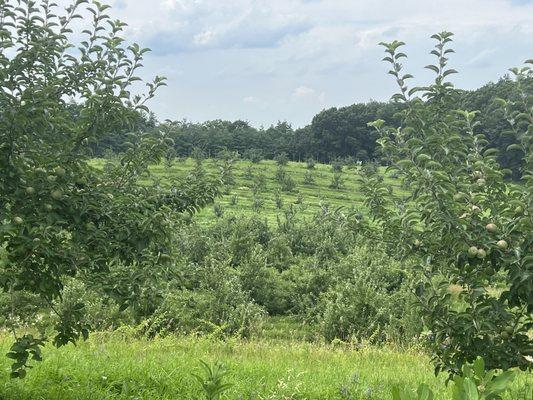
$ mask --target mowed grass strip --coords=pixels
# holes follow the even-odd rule
[[[234,163],[233,174],[235,181],[221,197],[217,198],[215,202],[226,216],[231,215],[257,215],[271,222],[276,222],[278,216],[282,216],[291,206],[302,216],[309,217],[313,215],[323,207],[327,207],[331,210],[341,208],[347,211],[352,209],[363,212],[363,204],[364,198],[360,191],[356,167],[344,167],[341,175],[343,183],[340,188],[330,188],[334,175],[331,165],[317,163],[311,172],[315,181],[311,184],[305,184],[305,177],[307,170],[307,164],[302,162],[290,162],[285,166],[286,174],[296,183],[293,191],[287,192],[281,191],[280,183],[276,180],[277,163],[272,160],[264,160],[257,164],[246,160],[239,160]],[[170,166],[165,164],[150,166],[150,173],[164,185],[171,185],[178,179],[185,178],[195,168],[195,160],[189,159],[176,159]],[[263,204],[260,208],[254,209],[253,179],[249,179],[247,172],[251,167],[254,177],[262,173],[265,177],[266,187],[255,196]],[[208,206],[194,216],[199,221],[205,223],[216,221],[214,206]],[[220,160],[212,159],[205,159],[202,164],[207,174],[213,177],[218,177]],[[403,193],[398,188],[398,182],[387,175],[386,181],[394,186],[397,194]],[[283,205],[280,210],[276,203],[276,194],[279,190]],[[95,167],[103,167],[106,161],[99,159],[92,162]]]

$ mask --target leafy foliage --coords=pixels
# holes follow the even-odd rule
[[[211,366],[203,361],[200,361],[201,366],[204,373],[203,377],[195,374],[194,376],[201,385],[205,395],[205,400],[219,400],[222,394],[228,390],[232,385],[224,382],[227,375],[227,371],[224,365],[220,363],[216,363],[212,366]]]
[[[401,61],[406,55],[400,51],[403,42],[383,43],[391,69],[389,73],[395,77],[400,89],[393,99],[405,105],[400,128],[388,128],[383,120],[372,122],[380,136],[379,143],[390,167],[410,192],[408,197],[386,195],[390,190],[381,178],[373,174],[362,176],[367,205],[378,225],[378,229],[369,228],[397,254],[408,256],[415,254],[419,259],[418,267],[426,277],[417,290],[426,325],[435,335],[433,350],[437,371],[444,370],[452,374],[460,373],[462,365],[482,356],[490,368],[529,367],[526,356],[532,351],[528,333],[532,326],[532,270],[531,155],[532,136],[531,93],[523,82],[531,78],[531,67],[512,69],[518,87],[523,88],[520,104],[502,101],[503,105],[514,108],[509,121],[521,143],[520,148],[525,157],[522,185],[515,185],[504,181],[506,172],[497,163],[496,154],[483,134],[478,132],[477,112],[456,110],[458,93],[446,78],[457,71],[447,68],[452,33],[443,32],[432,37],[438,42],[431,53],[436,56],[437,62],[426,67],[436,73],[435,83],[425,88],[408,88],[407,81],[413,76],[403,73]],[[450,284],[460,288],[455,299],[449,292]]]
[[[453,380],[453,400],[499,400],[503,397],[499,396],[509,390],[510,384],[516,376],[515,372],[510,370],[503,372],[498,375],[495,370],[486,371],[484,361],[480,356],[471,364],[467,364],[463,365],[460,375],[455,376]],[[426,384],[421,384],[416,393],[396,387],[392,389],[392,400],[432,400],[436,398],[430,388]]]
[[[256,128],[243,121],[208,121],[201,123],[193,123],[186,121],[165,122],[159,125],[151,118],[140,120],[137,125],[155,132],[162,130],[174,140],[174,151],[177,156],[192,156],[195,149],[200,148],[205,155],[212,157],[225,149],[237,152],[250,161],[257,163],[264,159],[275,159],[283,154],[292,161],[317,160],[324,162],[332,162],[336,160],[365,163],[380,160],[380,147],[376,141],[379,136],[367,123],[383,118],[387,125],[398,127],[402,123],[397,113],[403,110],[405,105],[397,102],[380,103],[373,102],[323,110],[315,116],[309,125],[303,128],[295,129],[285,122],[265,128]],[[512,177],[517,180],[522,163],[520,154],[517,150],[507,151],[508,146],[518,143],[515,132],[506,125],[503,116],[503,112],[494,100],[500,98],[515,102],[520,100],[517,82],[506,76],[496,83],[490,83],[476,90],[470,91],[457,91],[457,104],[464,110],[479,110],[478,120],[483,131],[492,147],[498,150],[498,160],[502,166],[513,171]],[[124,151],[121,139],[117,136],[114,141],[107,137],[100,140],[100,144],[95,151],[100,156],[104,154],[105,149],[112,149],[117,153]],[[523,83],[531,86],[532,80],[528,79]]]
[[[209,188],[199,193],[189,187],[163,191],[155,185],[140,184],[140,179],[147,176],[149,164],[161,161],[174,142],[163,134],[129,133],[138,125],[139,115],[147,111],[146,103],[165,82],[159,77],[146,84],[146,95],[133,95],[130,91],[147,50],[135,44],[125,47],[121,33],[126,25],[107,16],[108,5],[84,0],[75,0],[62,12],[48,0],[19,2],[3,0],[0,4],[0,183],[0,243],[6,248],[7,258],[0,272],[0,286],[7,292],[24,291],[37,294],[49,304],[61,296],[65,276],[85,276],[106,274],[112,262],[128,265],[135,263],[148,264],[155,268],[165,262],[161,255],[168,254],[176,213],[195,210],[209,202],[216,190]],[[102,171],[96,170],[87,163],[91,145],[110,133],[126,134],[125,150],[119,162]],[[60,316],[54,341],[57,346],[88,336],[88,327],[78,323],[84,306],[80,303]],[[37,360],[35,347],[43,341],[24,335],[14,345],[17,362],[13,366],[13,374],[22,377],[26,366],[25,352],[34,351],[33,359]],[[91,25],[80,33],[74,31],[77,21],[83,19]],[[110,287],[110,291],[120,304],[128,304],[118,291]],[[75,113],[66,99],[76,99]],[[74,41],[75,35],[81,35],[82,39]]]

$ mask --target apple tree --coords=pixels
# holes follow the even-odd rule
[[[509,128],[519,140],[513,151],[519,150],[526,162],[519,185],[505,179],[509,173],[497,164],[497,150],[490,148],[476,118],[477,111],[457,109],[458,92],[447,78],[458,71],[448,68],[452,35],[447,31],[433,36],[437,43],[431,52],[436,58],[436,63],[425,67],[436,74],[435,82],[427,87],[409,87],[407,83],[413,76],[403,72],[403,42],[382,43],[386,53],[384,60],[391,64],[390,74],[396,79],[400,91],[392,98],[406,107],[401,113],[402,125],[398,128],[387,127],[381,119],[372,123],[380,136],[381,151],[389,170],[399,177],[402,189],[395,188],[391,197],[386,180],[375,174],[361,175],[362,187],[367,199],[366,204],[376,223],[370,228],[375,236],[387,243],[392,253],[419,260],[417,267],[425,278],[416,290],[424,323],[431,333],[436,373],[443,371],[452,375],[460,373],[462,366],[482,356],[489,368],[531,367],[532,345],[527,333],[532,329],[533,291],[533,210],[532,206],[533,166],[532,61],[527,61],[525,67],[511,70],[521,92],[517,102],[498,99],[504,109]]]
[[[111,264],[146,266],[141,271],[155,270],[169,262],[172,249],[173,229],[177,213],[192,212],[210,202],[216,192],[216,187],[180,186],[165,189],[155,184],[139,183],[140,178],[147,176],[149,164],[159,162],[173,143],[166,135],[133,132],[140,114],[148,112],[146,103],[166,81],[159,77],[144,86],[138,74],[147,50],[135,44],[127,45],[122,36],[126,24],[110,19],[108,6],[96,1],[74,0],[64,11],[50,0],[0,0],[0,247],[4,248],[6,259],[0,270],[0,287],[9,294],[23,291],[36,294],[53,308],[53,301],[61,297],[64,279],[68,276],[91,277],[91,281],[104,281]],[[90,158],[91,145],[103,137],[126,133],[129,137],[128,148],[114,167],[103,170],[93,167]],[[40,347],[47,339],[14,331],[16,340],[7,356],[14,360],[12,377],[24,377],[30,360],[41,360]],[[90,328],[81,322],[84,304],[78,304],[60,313],[53,342],[58,346],[87,337]],[[134,285],[126,290],[107,280],[106,292],[125,307],[135,304],[136,291]]]

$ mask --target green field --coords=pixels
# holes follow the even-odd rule
[[[354,347],[342,344],[335,346],[288,340],[259,339],[251,341],[232,339],[224,341],[187,337],[183,338],[169,337],[152,340],[132,339],[128,330],[107,334],[96,334],[87,342],[56,349],[48,347],[45,352],[45,360],[37,365],[24,380],[13,380],[8,377],[9,359],[0,358],[0,400],[41,400],[162,399],[166,400],[203,399],[199,384],[192,375],[200,372],[199,359],[211,363],[219,360],[227,366],[229,373],[225,380],[233,385],[224,399],[307,399],[311,400],[348,399],[390,399],[390,388],[395,385],[416,388],[422,381],[431,386],[441,399],[451,399],[451,390],[442,384],[444,377],[435,378],[427,356],[417,351],[390,347]],[[531,375],[522,374],[513,386],[513,390],[504,398],[510,400],[532,399],[533,383]],[[11,339],[3,335],[0,339],[0,351],[5,354]]]
[[[331,164],[316,164],[312,172],[315,181],[311,184],[305,184],[305,175],[308,170],[305,162],[289,162],[285,167],[287,175],[295,182],[295,189],[289,192],[282,191],[276,177],[277,163],[272,160],[264,160],[259,163],[253,163],[249,161],[240,160],[235,162],[233,175],[236,180],[221,197],[214,203],[219,205],[223,211],[225,216],[234,215],[249,215],[259,212],[261,216],[266,218],[271,222],[275,222],[276,216],[281,214],[291,205],[297,208],[300,215],[310,216],[316,213],[322,206],[333,209],[341,207],[345,209],[358,209],[362,206],[363,197],[359,191],[357,167],[344,167],[341,174],[342,184],[341,188],[330,188],[334,175]],[[171,166],[161,164],[150,168],[150,173],[164,185],[169,185],[177,178],[184,178],[194,169],[195,161],[191,158],[184,160],[175,160]],[[253,171],[253,176],[264,174],[266,186],[256,196],[264,203],[259,210],[254,210],[253,180],[247,176],[247,171],[250,167]],[[215,177],[219,176],[218,159],[207,159],[202,163],[208,175]],[[203,222],[212,221],[215,217],[214,206],[208,206],[194,217]],[[278,210],[275,198],[278,190],[284,206]],[[106,160],[94,160],[93,165],[102,168]],[[387,177],[388,183],[394,183],[393,179]]]
[[[35,363],[24,380],[9,379],[11,359],[0,357],[0,400],[81,400],[90,399],[153,400],[206,399],[194,374],[201,374],[200,359],[208,363],[222,362],[229,369],[226,381],[232,385],[222,400],[334,400],[390,399],[393,385],[415,389],[422,383],[428,384],[441,400],[452,399],[451,388],[444,385],[445,375],[434,376],[430,358],[416,341],[409,345],[401,346],[393,344],[371,345],[363,340],[347,343],[336,340],[328,344],[315,325],[304,324],[299,316],[275,316],[264,319],[260,330],[249,340],[229,336],[222,340],[216,333],[203,336],[188,336],[170,335],[149,340],[132,327],[125,326],[114,332],[94,333],[88,341],[57,349],[50,345],[45,348],[43,362]],[[317,164],[313,170],[314,184],[304,184],[307,164],[291,162],[284,168],[296,184],[292,192],[281,191],[276,175],[278,167],[275,161],[262,161],[257,164],[246,161],[236,161],[233,174],[236,181],[215,202],[223,211],[224,216],[257,215],[273,223],[292,205],[301,216],[310,218],[323,207],[362,210],[362,196],[359,190],[356,168],[344,167],[342,174],[343,186],[335,189],[330,187],[334,174],[331,165]],[[170,166],[162,164],[150,167],[151,179],[165,186],[176,184],[195,169],[195,160],[175,160]],[[533,395],[533,375],[522,372],[503,399],[508,400],[530,400]],[[255,175],[265,175],[265,187],[256,194],[264,203],[260,209],[254,209],[253,180],[248,178],[250,167]],[[203,226],[217,219],[214,205],[210,205],[194,217]],[[208,175],[218,177],[218,160],[208,159],[202,163]],[[6,354],[13,339],[6,333],[0,333],[0,353]],[[106,161],[96,159],[92,165],[102,169]],[[276,204],[276,192],[280,194],[283,204],[280,209]],[[397,192],[401,193],[393,179],[387,178]]]

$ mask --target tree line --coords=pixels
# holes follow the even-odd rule
[[[381,118],[388,126],[399,127],[398,113],[402,110],[403,105],[396,102],[384,102],[372,101],[339,108],[330,108],[322,111],[315,116],[310,124],[302,128],[295,129],[287,122],[280,122],[267,128],[256,128],[246,121],[240,120],[235,121],[217,120],[195,123],[186,120],[158,122],[153,114],[138,117],[136,129],[147,131],[163,131],[174,140],[174,149],[170,156],[187,157],[199,151],[208,157],[213,157],[225,150],[236,152],[247,159],[272,159],[281,154],[286,154],[290,160],[299,161],[311,158],[320,162],[328,163],[340,159],[349,159],[363,162],[380,160],[380,154],[376,143],[377,135],[367,124]],[[513,176],[517,177],[523,155],[511,146],[517,142],[514,132],[501,122],[503,118],[502,112],[494,101],[497,98],[516,100],[517,92],[516,83],[506,75],[495,83],[489,83],[476,90],[459,92],[458,108],[470,110],[479,110],[478,120],[482,123],[476,128],[486,136],[489,142],[487,146],[499,150],[499,161],[502,167],[511,170]],[[128,140],[126,133],[120,134],[112,133],[93,144],[92,148],[95,156],[104,156],[107,152],[122,153],[127,147]]]

